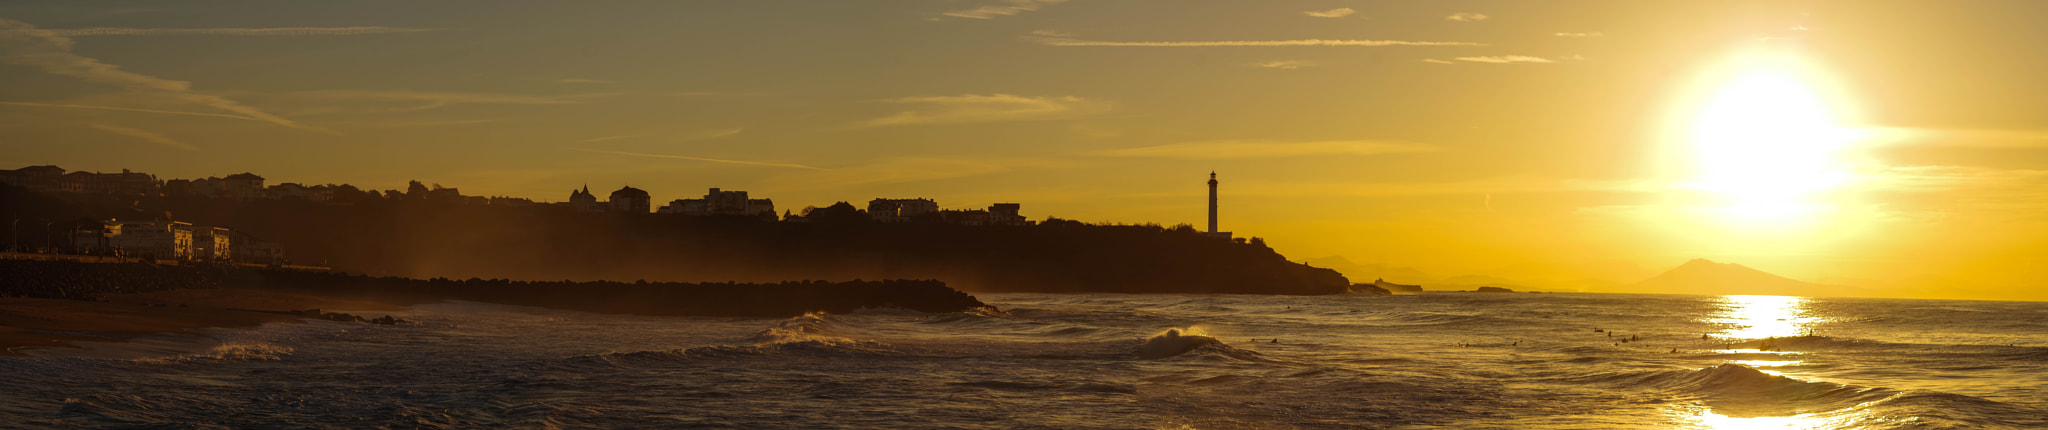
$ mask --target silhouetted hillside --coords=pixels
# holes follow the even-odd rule
[[[1703,259],[1693,259],[1682,265],[1651,278],[1631,285],[1633,291],[1658,293],[1704,294],[1800,295],[1808,295],[1823,289],[1821,285],[1791,279],[1732,263],[1719,263]]]
[[[1275,294],[1331,294],[1344,292],[1350,283],[1335,271],[1294,264],[1261,243],[1245,244],[1203,237],[1191,228],[1170,229],[1153,226],[1100,226],[1053,219],[1035,226],[964,226],[930,223],[870,223],[859,217],[818,217],[807,223],[775,222],[753,217],[705,217],[579,213],[555,206],[512,208],[402,200],[374,200],[339,206],[292,200],[237,201],[199,198],[118,199],[87,195],[42,196],[6,186],[0,196],[11,208],[33,206],[38,216],[88,222],[94,219],[173,219],[196,224],[226,226],[284,246],[287,258],[297,264],[319,264],[377,275],[465,278],[772,282],[793,279],[940,279],[960,288],[977,291],[1258,293]]]

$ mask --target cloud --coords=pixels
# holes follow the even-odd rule
[[[501,122],[505,119],[446,119],[444,120],[413,120],[391,121],[378,122],[372,125],[384,127],[418,127],[451,126],[483,124]]]
[[[942,13],[941,15],[950,17],[986,20],[1006,16],[1012,16],[1026,12],[1035,11],[1046,5],[1061,3],[1066,0],[1007,0],[999,4],[986,5],[973,9],[950,11]]]
[[[903,112],[886,117],[863,121],[860,125],[872,127],[921,124],[998,122],[1045,118],[1062,114],[1090,113],[1109,109],[1106,103],[1071,96],[1049,97],[1029,97],[1006,94],[970,95],[954,96],[912,97],[890,100],[894,103],[921,105],[919,109]]]
[[[190,82],[169,80],[120,70],[117,66],[72,53],[73,41],[48,30],[40,29],[28,23],[0,18],[0,62],[37,68],[47,73],[77,78],[89,82],[112,85],[132,91],[165,94],[185,102],[211,107],[253,119],[290,127],[313,130],[319,129],[300,125],[295,122],[222,97],[193,91]]]
[[[613,136],[607,136],[588,139],[578,142],[581,143],[592,143],[615,140],[637,138],[647,136],[645,135],[617,135]]]
[[[1456,64],[1452,61],[1430,58],[1432,59],[1426,59],[1420,60],[1423,62],[1441,64]]]
[[[581,78],[567,78],[556,80],[557,83],[575,84],[607,84],[620,83],[620,81],[612,80],[589,79]]]
[[[1488,56],[1466,57],[1460,57],[1454,58],[1461,61],[1500,64],[1515,63],[1553,63],[1554,61],[1538,57],[1517,55],[1507,55],[1503,56]]]
[[[199,149],[195,146],[178,141],[162,135],[148,131],[105,124],[88,124],[88,126],[115,134],[130,137],[187,151],[195,151]]]
[[[1467,12],[1459,12],[1445,17],[1446,20],[1461,22],[1473,22],[1486,20],[1490,16],[1482,14]]]
[[[1040,39],[1041,44],[1052,46],[1097,46],[1120,47],[1269,47],[1292,46],[1364,46],[1368,47],[1389,46],[1488,46],[1484,44],[1465,42],[1404,41],[1392,40],[1335,40],[1313,39],[1253,41],[1176,41],[1130,42],[1096,41],[1055,38]]]
[[[745,129],[735,128],[736,129],[714,130],[689,134],[680,137],[679,141],[687,141],[713,139],[733,136],[742,133]]]
[[[1035,30],[1029,33],[1034,36],[1051,37],[1073,37],[1073,34],[1055,30],[1043,29],[1041,30]]]
[[[823,168],[797,164],[748,161],[673,155],[651,154],[604,150],[568,147],[563,149],[604,154],[641,157],[688,160],[720,163],[772,167],[792,168],[814,170],[832,170]]]
[[[545,96],[493,93],[428,92],[410,91],[339,90],[289,92],[285,96],[327,100],[320,108],[297,113],[301,115],[342,113],[398,113],[420,111],[461,104],[493,104],[538,105],[571,104],[582,103],[576,99],[602,96],[610,94],[588,94],[565,96]],[[390,102],[397,103],[417,103],[410,106],[376,108],[359,110],[348,110],[330,101]]]
[[[962,178],[1026,169],[1047,169],[1071,167],[1078,164],[1072,161],[1048,158],[1007,156],[1003,157],[897,157],[881,159],[864,164],[832,169],[828,171],[801,172],[772,179],[773,188],[788,190],[818,190]]]
[[[1436,151],[1435,146],[1398,142],[1360,141],[1319,141],[1297,142],[1247,141],[1207,141],[1180,143],[1094,152],[1090,155],[1117,157],[1183,159],[1239,159],[1350,155],[1358,156],[1428,152]]]
[[[1284,70],[1293,70],[1305,67],[1310,67],[1317,64],[1313,62],[1293,60],[1282,60],[1253,64],[1257,67],[1270,68]]]
[[[1306,16],[1328,18],[1339,18],[1352,15],[1357,12],[1350,8],[1338,8],[1326,11],[1307,11],[1303,12]]]
[[[1562,37],[1601,37],[1605,35],[1600,32],[1560,32],[1558,33],[1554,33],[1555,36]]]
[[[1873,138],[1870,142],[1888,145],[1929,145],[1963,147],[1998,148],[2041,148],[2048,147],[2048,131],[2036,130],[1939,129],[1924,128],[1890,127],[1858,130],[1858,134]]]
[[[224,114],[176,111],[91,105],[59,104],[24,102],[0,102],[0,105],[78,109],[104,110],[164,114],[198,116],[228,118],[244,120],[256,120],[249,117]]]
[[[429,29],[364,26],[356,27],[293,27],[271,28],[111,28],[103,27],[72,29],[47,29],[55,35],[62,37],[97,36],[136,36],[181,35],[242,36],[345,36],[375,34],[408,33],[434,31]]]

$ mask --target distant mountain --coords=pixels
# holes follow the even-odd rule
[[[1826,295],[1836,287],[1796,280],[1758,270],[1734,263],[1719,263],[1704,259],[1694,259],[1652,278],[1626,286],[1627,291],[1647,293],[1781,295]]]

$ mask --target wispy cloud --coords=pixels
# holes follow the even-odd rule
[[[1400,142],[1364,141],[1320,141],[1298,142],[1250,141],[1203,141],[1119,149],[1095,152],[1090,155],[1117,157],[1188,159],[1240,159],[1348,155],[1356,156],[1428,152],[1437,151],[1435,147],[1428,145]]]
[[[1316,63],[1307,61],[1291,60],[1282,60],[1280,61],[1272,61],[1253,64],[1258,67],[1285,70],[1293,70],[1301,68],[1314,66]]]
[[[1465,57],[1457,57],[1456,60],[1471,62],[1503,64],[1512,63],[1553,63],[1554,61],[1538,57],[1517,55],[1507,55],[1503,56],[1487,56]]]
[[[176,35],[241,36],[346,36],[376,34],[409,33],[433,31],[433,29],[403,28],[367,26],[355,27],[291,27],[269,28],[114,28],[102,27],[71,29],[49,29],[53,34],[63,37],[94,36],[143,36]]]
[[[674,155],[650,154],[582,148],[567,147],[563,149],[604,154],[627,156],[687,160],[731,164],[802,169],[815,170],[832,170],[799,164],[763,162]]]
[[[564,96],[542,96],[517,94],[357,90],[321,90],[286,93],[286,97],[316,99],[328,101],[320,107],[296,113],[300,115],[343,113],[400,113],[434,109],[453,105],[470,104],[552,105],[581,103],[580,99],[606,95],[602,94],[591,94]],[[351,109],[332,103],[336,101],[347,101],[362,102],[366,104],[387,103],[386,107]],[[388,104],[411,104],[408,106],[388,107]]]
[[[161,110],[107,106],[21,102],[0,102],[0,105],[53,108],[102,110],[132,112],[213,117],[247,120],[256,120],[249,117],[234,115],[209,113]]]
[[[1109,109],[1106,103],[1071,96],[1052,97],[1048,96],[1030,97],[1005,94],[977,95],[970,94],[957,96],[908,97],[889,101],[895,103],[919,105],[918,109],[903,112],[886,117],[863,121],[859,125],[872,127],[921,124],[997,122],[1045,118],[1063,114],[1082,114],[1102,111]]]
[[[623,135],[607,136],[588,139],[578,142],[581,143],[593,143],[616,140],[636,138],[647,136],[643,134],[644,135]]]
[[[387,127],[425,127],[470,125],[494,123],[505,121],[502,119],[444,119],[442,120],[414,120],[384,121],[372,124],[376,126]]]
[[[199,149],[192,145],[181,142],[154,132],[105,124],[87,124],[91,127],[114,134],[134,138],[175,148],[188,151],[195,151]]]
[[[734,129],[714,130],[691,133],[679,137],[679,141],[688,141],[712,139],[734,136],[742,133],[745,129],[735,128]]]
[[[1052,46],[1095,46],[1118,47],[1269,47],[1292,46],[1354,46],[1367,47],[1390,46],[1488,46],[1480,43],[1462,42],[1409,41],[1389,40],[1337,40],[1315,39],[1247,41],[1161,41],[1137,42],[1093,41],[1056,38],[1040,39],[1041,44]]]
[[[1873,138],[1870,142],[1888,145],[1921,145],[1992,148],[2039,148],[2048,147],[2048,131],[2036,130],[1945,129],[1921,128],[1888,127],[1860,130],[1859,133]]]
[[[1605,35],[1600,32],[1560,32],[1558,33],[1554,33],[1555,36],[1562,37],[1601,37]]]
[[[1306,11],[1302,13],[1312,17],[1333,18],[1340,18],[1352,15],[1357,12],[1350,8],[1338,8],[1325,11]]]
[[[972,9],[958,10],[945,12],[940,15],[949,17],[973,19],[990,19],[1007,16],[1012,16],[1027,12],[1038,10],[1046,5],[1062,3],[1066,0],[1007,0],[997,4],[989,4]]]
[[[313,130],[320,129],[300,125],[293,121],[219,96],[192,91],[190,82],[170,80],[124,71],[117,66],[72,53],[74,42],[68,38],[24,22],[0,18],[0,62],[37,68],[47,73],[77,78],[89,82],[113,85],[132,91],[165,94],[185,102],[211,107],[253,119],[290,127]]]
[[[1459,12],[1445,17],[1446,20],[1461,22],[1473,22],[1486,20],[1490,17],[1484,14],[1467,12]]]
[[[1071,167],[1080,164],[1070,160],[1035,157],[893,157],[826,171],[796,172],[787,176],[770,179],[774,188],[788,190],[824,190],[863,186],[954,179],[986,175],[1025,169],[1053,169]]]
[[[1439,64],[1455,64],[1455,62],[1446,60],[1438,59],[1430,58],[1432,59],[1426,59],[1420,60],[1423,62]]]

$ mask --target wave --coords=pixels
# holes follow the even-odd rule
[[[2034,428],[2048,426],[2048,413],[2016,405],[1952,393],[1900,390],[1803,380],[1769,373],[1733,363],[1692,370],[1674,370],[1622,373],[1596,377],[1622,386],[1665,395],[1676,401],[1696,401],[1728,416],[1782,416],[1810,414],[1835,422],[1888,422],[1916,428],[1971,428],[1994,427]]]
[[[1135,352],[1140,359],[1161,359],[1176,356],[1187,353],[1203,346],[1220,344],[1220,341],[1207,335],[1205,331],[1199,327],[1189,327],[1184,329],[1176,328],[1167,329],[1146,339],[1143,344],[1139,345]]]
[[[294,353],[295,349],[290,347],[263,343],[228,343],[214,346],[203,352],[162,357],[137,359],[137,363],[172,364],[208,361],[279,361]]]

